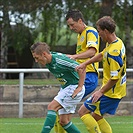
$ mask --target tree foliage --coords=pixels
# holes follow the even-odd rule
[[[87,24],[95,27],[95,24],[98,19],[99,18],[105,15],[109,15],[113,17],[116,22],[118,26],[117,28],[117,32],[127,45],[129,51],[133,41],[133,35],[130,33],[133,33],[133,4],[132,0],[124,0],[126,1],[120,0],[78,0],[80,1],[75,0],[25,0],[21,1],[15,0],[0,0],[0,18],[1,40],[1,67],[6,69],[7,65],[7,61],[8,47],[13,47],[17,53],[21,55],[24,51],[24,49],[29,47],[33,42],[38,41],[44,41],[50,44],[53,49],[58,45],[69,46],[76,43],[76,38],[75,34],[68,29],[66,24],[65,17],[66,13],[69,9],[76,8],[82,11],[84,15]]]

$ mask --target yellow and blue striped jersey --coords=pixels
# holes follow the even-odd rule
[[[125,47],[121,39],[117,38],[118,39],[114,42],[110,44],[108,44],[107,42],[106,47],[101,53],[103,54],[103,87],[109,80],[110,79],[118,79],[118,82],[108,91],[103,95],[110,97],[111,98],[119,98],[119,99],[125,96],[126,94],[126,62]]]
[[[76,53],[79,54],[86,51],[91,47],[94,47],[95,48],[97,52],[96,55],[99,51],[99,37],[98,33],[96,29],[92,27],[86,27],[86,29],[80,34],[78,34],[77,41],[77,46]],[[94,64],[87,65],[86,72],[97,72],[98,68],[98,63],[92,63]],[[76,61],[81,64],[82,63],[89,59],[89,58],[85,59],[77,59]]]

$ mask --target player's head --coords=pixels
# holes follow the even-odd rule
[[[101,18],[96,22],[96,24],[99,35],[102,39],[103,41],[108,42],[108,38],[109,36],[114,34],[115,32],[116,24],[114,20],[109,16],[105,16]]]
[[[48,45],[49,44],[47,44],[44,42],[38,42],[34,44],[30,47],[30,49],[32,53],[32,55],[36,62],[38,62],[40,64],[44,65],[48,63],[48,56],[46,55],[50,54],[50,49]]]
[[[69,10],[66,16],[67,25],[68,25],[70,29],[78,33],[80,33],[84,30],[85,26],[85,20],[82,13],[80,13],[82,12],[76,9],[72,9],[74,10]]]
[[[85,24],[85,20],[82,13],[80,13],[82,12],[76,9],[71,9],[73,10],[69,10],[66,16],[66,21],[70,18],[71,18],[75,21],[76,21],[77,23],[80,18]]]
[[[43,42],[36,42],[38,43],[34,43],[30,48],[31,52],[35,52],[37,54],[42,54],[45,50],[45,52],[50,53],[50,48],[47,43]]]
[[[116,24],[114,20],[109,16],[105,16],[101,18],[96,22],[96,24],[101,30],[105,30],[106,29],[107,30],[111,33],[115,32]]]

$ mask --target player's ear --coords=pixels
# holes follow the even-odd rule
[[[45,56],[46,56],[47,53],[45,51],[41,54]]]
[[[83,22],[82,19],[79,19],[78,22],[81,23]]]
[[[108,33],[110,32],[106,29],[104,30],[107,35]]]

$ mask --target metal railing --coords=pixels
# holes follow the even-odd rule
[[[23,92],[24,78],[24,73],[33,73],[37,72],[35,73],[45,72],[49,72],[49,70],[47,69],[0,69],[0,73],[19,73],[19,118],[23,118]],[[127,68],[126,71],[129,72],[133,72],[133,68]],[[103,70],[101,67],[99,70],[98,68],[99,72],[100,72],[104,71]]]

